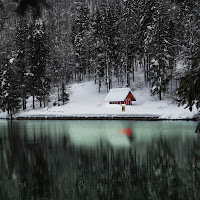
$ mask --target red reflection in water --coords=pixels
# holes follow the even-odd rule
[[[128,127],[127,129],[119,129],[118,132],[120,133],[127,134],[125,135],[130,136],[131,131]]]

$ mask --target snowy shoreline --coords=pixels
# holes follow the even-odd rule
[[[166,98],[161,101],[150,95],[148,89],[134,89],[133,93],[136,98],[136,102],[134,102],[132,106],[127,105],[124,112],[122,112],[122,106],[118,105],[110,104],[104,101],[107,94],[106,90],[101,92],[103,93],[98,93],[98,86],[91,82],[85,82],[77,84],[77,83],[71,85],[70,90],[70,98],[67,104],[58,106],[49,105],[48,107],[44,108],[39,108],[37,105],[36,109],[32,109],[32,104],[31,97],[28,101],[28,106],[27,110],[21,111],[13,115],[13,119],[20,120],[142,120],[147,121],[170,120],[190,120],[197,121],[199,118],[198,112],[196,108],[191,112],[183,107],[173,103],[169,98]],[[11,117],[5,112],[0,112],[0,119],[8,119]],[[51,103],[55,98],[53,95]]]
[[[153,116],[147,115],[132,115],[134,116],[128,115],[117,115],[119,116],[113,115],[90,115],[84,116],[80,115],[72,116],[41,116],[37,115],[39,116],[26,116],[14,117],[13,120],[124,120],[143,121],[198,121],[199,119],[199,118],[194,116],[193,118],[176,118],[178,119],[172,118],[161,118],[160,116],[152,115]],[[9,120],[9,118],[0,118],[0,120]]]

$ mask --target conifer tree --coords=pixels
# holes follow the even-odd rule
[[[93,38],[94,49],[93,54],[93,59],[96,66],[96,72],[95,76],[99,77],[98,78],[99,86],[99,93],[101,89],[101,83],[103,78],[105,74],[105,72],[104,70],[106,65],[105,58],[105,47],[104,43],[102,39],[102,23],[103,19],[100,10],[96,10],[96,11],[93,16],[92,26]]]
[[[140,3],[141,2],[137,1],[128,0],[124,2],[122,20],[121,30],[122,32],[121,39],[123,43],[123,58],[126,68],[126,84],[129,88],[130,84],[130,79],[129,75],[131,71],[132,62],[134,57],[136,58],[138,53],[142,46],[140,40],[139,40],[141,36],[141,32],[139,28],[140,17],[143,17],[138,15],[140,10]],[[132,68],[133,78],[134,81],[134,68]]]
[[[28,67],[28,63],[27,59],[28,59],[27,53],[28,43],[28,38],[29,28],[27,22],[25,18],[19,18],[18,27],[17,25],[16,43],[16,48],[17,54],[16,61],[17,71],[19,78],[20,84],[20,88],[21,92],[20,92],[22,99],[22,104],[23,110],[26,109],[27,89],[27,77]]]
[[[180,82],[180,86],[177,91],[180,98],[180,100],[179,100],[182,105],[187,105],[187,106],[191,112],[192,110],[194,105],[198,108],[196,109],[200,109],[200,52],[198,49],[198,52],[196,54],[196,58],[193,58],[192,65],[191,69],[185,73],[185,75],[181,78]]]
[[[151,81],[151,85],[153,89],[153,93],[156,93],[155,92],[159,94],[159,98],[161,101],[162,97],[162,92],[166,92],[171,76],[170,71],[171,67],[169,64],[169,60],[170,56],[169,51],[169,44],[170,46],[169,39],[170,34],[169,31],[169,17],[167,12],[166,11],[166,6],[167,8],[166,2],[162,1],[160,1],[155,4],[156,6],[157,4],[154,15],[155,13],[154,19],[155,17],[154,26],[154,34],[153,39],[151,43],[151,49],[152,55],[151,57],[153,58],[151,66],[149,70],[149,78]]]
[[[95,46],[96,56],[98,65],[98,72],[100,76],[106,75],[106,79],[107,89],[108,91],[112,86],[112,73],[114,66],[118,65],[121,60],[120,57],[120,45],[119,21],[120,17],[118,7],[107,5],[106,1],[103,1],[99,10],[97,10],[93,26],[93,30],[95,41]],[[99,84],[101,84],[100,81]],[[104,69],[104,74],[103,72]]]
[[[76,7],[76,18],[74,23],[72,27],[72,41],[75,51],[75,56],[76,68],[78,72],[79,76],[79,81],[83,81],[83,76],[86,72],[86,69],[89,68],[90,64],[91,56],[91,45],[90,47],[91,41],[91,31],[90,33],[91,28],[91,24],[89,8],[88,9],[87,5],[81,2],[76,2],[77,6]]]
[[[64,106],[65,102],[67,102],[69,99],[69,93],[67,93],[66,88],[64,82],[62,83],[61,94],[61,99],[63,103]]]
[[[37,20],[33,24],[31,28],[31,32],[29,41],[30,43],[30,50],[29,54],[30,58],[30,84],[29,89],[30,87],[30,93],[33,97],[33,108],[35,108],[35,97],[37,97],[40,102],[40,107],[43,100],[45,101],[45,96],[48,96],[49,91],[50,87],[49,88],[50,80],[46,73],[46,69],[48,50],[48,41],[47,36],[45,32],[45,28],[43,23],[41,19]]]
[[[12,120],[12,115],[16,113],[19,110],[20,106],[21,99],[20,97],[19,82],[17,76],[16,71],[14,68],[14,58],[10,58],[9,60],[8,58],[6,65],[5,64],[5,69],[2,75],[1,82],[1,88],[2,96],[1,100],[2,104],[1,105],[1,109],[4,111],[8,111],[8,114],[10,114]]]
[[[189,108],[190,111],[192,111],[194,106],[199,110],[200,108],[200,56],[200,42],[199,31],[200,27],[199,22],[200,13],[199,15],[200,2],[196,0],[192,2],[178,2],[181,9],[180,11],[182,14],[182,27],[184,27],[184,35],[181,37],[184,39],[179,38],[182,45],[181,52],[182,56],[180,56],[184,59],[185,67],[181,71],[179,89],[178,87],[177,91],[179,98],[179,102]],[[197,133],[199,130],[200,123],[197,128]]]

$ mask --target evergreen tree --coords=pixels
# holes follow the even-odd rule
[[[183,20],[182,25],[184,28],[184,33],[182,41],[181,39],[182,45],[181,52],[182,56],[181,56],[185,63],[186,68],[185,66],[181,71],[180,80],[180,84],[178,89],[177,90],[179,98],[179,102],[189,108],[190,112],[191,110],[192,112],[193,106],[196,106],[199,111],[200,105],[200,50],[200,38],[199,31],[200,27],[199,22],[200,16],[199,11],[200,5],[199,1],[196,0],[192,2],[181,2],[179,5],[181,9],[180,12],[182,12],[183,17],[182,18]],[[199,128],[198,130],[199,125],[198,124],[197,131],[198,132]]]
[[[5,111],[7,110],[10,115],[12,120],[12,115],[16,113],[19,109],[20,107],[20,103],[21,99],[20,97],[19,82],[17,76],[16,71],[14,68],[14,58],[10,58],[9,60],[8,58],[6,65],[5,64],[5,69],[2,75],[1,82],[1,90],[2,92],[1,105],[0,105],[2,110]]]
[[[169,45],[170,47],[169,39],[170,35],[169,30],[169,17],[167,11],[166,13],[167,3],[163,1],[160,1],[156,3],[154,20],[154,34],[153,39],[151,42],[151,48],[152,55],[151,57],[153,58],[151,66],[149,70],[149,78],[151,81],[151,85],[153,89],[153,95],[155,92],[159,94],[159,98],[161,101],[162,97],[162,92],[166,92],[171,76],[170,72],[171,68],[169,64],[169,60],[170,56],[169,51]]]
[[[76,12],[76,18],[74,24],[72,28],[72,41],[75,51],[75,56],[76,68],[79,75],[79,81],[81,81],[83,80],[83,76],[86,72],[86,69],[89,68],[90,64],[91,56],[91,48],[90,44],[91,38],[91,26],[90,13],[88,7],[84,3],[80,2],[75,2],[77,3]]]
[[[92,26],[93,38],[94,49],[93,54],[93,59],[96,66],[95,79],[95,84],[96,82],[96,76],[98,76],[99,88],[99,93],[101,89],[101,83],[103,78],[105,74],[105,72],[104,70],[106,65],[105,58],[105,47],[104,43],[102,39],[102,26],[103,18],[101,14],[100,10],[96,10],[96,11],[93,16]]]
[[[105,1],[103,1],[99,10],[97,10],[94,16],[93,24],[92,28],[94,37],[94,58],[97,68],[96,68],[98,76],[99,76],[99,90],[100,92],[101,80],[102,78],[105,74],[106,78],[107,90],[109,90],[112,86],[112,73],[114,69],[115,66],[118,66],[121,61],[121,57],[120,53],[121,53],[120,47],[121,49],[120,36],[119,27],[120,13],[118,4],[116,6],[112,6],[108,5]]]
[[[66,88],[64,83],[62,83],[61,94],[61,99],[63,103],[64,106],[64,103],[68,101],[69,99],[69,93],[66,92]]]
[[[177,91],[180,98],[180,100],[179,100],[182,105],[187,105],[187,106],[191,112],[192,111],[194,104],[199,110],[200,106],[200,65],[200,51],[199,49],[196,53],[196,58],[194,57],[192,61],[192,66],[190,70],[185,73],[185,75],[181,78],[180,82],[180,86]]]
[[[106,50],[106,72],[107,88],[109,91],[112,87],[112,72],[113,66],[119,64],[117,63],[120,53],[120,44],[119,40],[120,38],[119,27],[118,23],[119,17],[115,11],[116,11],[113,7],[109,6],[108,7],[104,16],[103,31],[103,38],[102,38],[104,42]]]
[[[138,53],[142,46],[141,43],[140,39],[141,35],[141,31],[139,29],[140,16],[139,17],[140,6],[140,1],[136,1],[128,0],[124,2],[123,13],[121,28],[122,32],[121,37],[121,39],[123,43],[123,58],[126,68],[125,73],[126,71],[126,84],[129,88],[130,84],[130,79],[129,75],[132,69],[133,77],[133,81],[134,79],[134,68],[131,69],[132,65],[133,59],[136,58]]]
[[[27,70],[28,65],[27,58],[28,60],[27,54],[28,42],[28,38],[29,28],[27,22],[25,18],[19,18],[18,27],[17,25],[16,43],[16,47],[17,55],[16,60],[17,72],[19,77],[20,85],[21,92],[20,93],[22,98],[22,102],[23,110],[26,109],[27,89],[27,74],[28,68]]]
[[[49,88],[50,80],[46,73],[46,69],[48,50],[48,41],[44,25],[41,19],[37,20],[33,24],[31,28],[31,34],[29,39],[30,41],[30,50],[29,54],[30,58],[30,83],[29,90],[30,88],[30,93],[33,97],[33,108],[35,108],[35,97],[37,97],[40,102],[40,107],[43,100],[44,101],[45,101],[45,97],[48,96],[50,87]]]

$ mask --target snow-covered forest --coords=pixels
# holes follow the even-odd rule
[[[14,113],[21,109],[25,110],[27,99],[32,97],[32,107],[35,108],[35,101],[39,102],[40,107],[46,107],[51,93],[58,93],[58,100],[64,104],[69,98],[67,86],[71,82],[92,81],[98,85],[98,90],[100,94],[102,86],[106,85],[108,92],[115,78],[121,86],[130,87],[130,83],[135,82],[135,73],[139,70],[143,72],[144,86],[149,88],[153,95],[157,95],[160,101],[166,93],[181,104],[186,104],[191,111],[193,106],[200,108],[200,0],[186,1],[156,0],[47,0],[31,4],[31,1],[26,1],[0,0],[0,109],[9,113]]]

